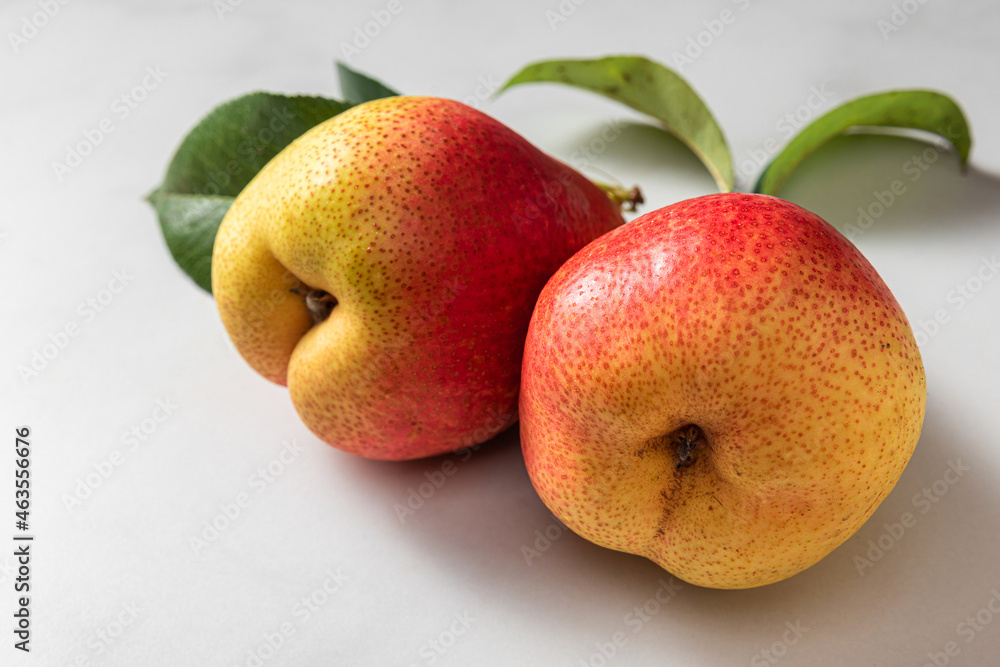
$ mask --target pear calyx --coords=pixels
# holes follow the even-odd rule
[[[305,296],[305,304],[307,309],[312,317],[314,326],[326,320],[338,302],[334,296],[323,290],[314,288],[305,289],[297,288],[292,288],[289,290],[293,293]]]

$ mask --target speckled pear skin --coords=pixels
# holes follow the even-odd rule
[[[461,103],[436,98],[395,97],[362,104],[313,128],[273,159],[239,195],[221,224],[214,247],[212,281],[220,316],[239,353],[265,378],[288,386],[295,409],[313,432],[332,446],[369,458],[403,460],[445,453],[483,442],[516,421],[523,344],[534,303],[545,282],[566,259],[591,240],[624,223],[617,207],[602,190],[562,163],[548,157],[501,123]],[[302,292],[323,289],[338,301],[327,319],[314,326]]]
[[[526,342],[520,403],[522,447],[531,481],[549,509],[579,535],[602,546],[644,556],[691,584],[726,589],[754,587],[783,580],[816,563],[859,529],[896,484],[917,443],[925,412],[926,380],[918,348],[904,313],[873,267],[850,242],[818,216],[779,198],[748,194],[720,194],[683,201],[642,216],[587,245],[556,272],[539,297]],[[684,460],[676,438],[693,424],[702,430],[703,440]]]

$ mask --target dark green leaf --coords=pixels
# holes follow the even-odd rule
[[[960,108],[950,97],[936,92],[919,90],[904,90],[875,94],[850,101],[819,118],[797,135],[765,169],[754,188],[757,193],[775,194],[793,170],[809,155],[832,138],[858,129],[890,131],[894,129],[912,129],[936,134],[946,139],[955,147],[964,171],[971,145],[970,128]]]
[[[345,64],[338,61],[336,64],[341,87],[342,95],[348,100],[356,104],[387,97],[398,96],[399,94],[382,83],[352,69]]]
[[[731,154],[721,129],[704,102],[682,77],[667,67],[642,57],[619,56],[592,60],[558,60],[535,63],[526,67],[509,80],[500,90],[505,90],[519,84],[533,82],[559,82],[594,92],[625,104],[658,120],[667,130],[690,148],[704,163],[723,192],[733,191],[734,178]]]
[[[290,97],[266,93],[253,93],[220,105],[207,116],[187,135],[170,163],[163,184],[148,197],[158,214],[162,232],[175,261],[202,288],[211,291],[210,272],[212,251],[218,226],[233,200],[261,169],[269,161],[285,147],[312,127],[348,109],[351,105],[324,98],[300,96]]]

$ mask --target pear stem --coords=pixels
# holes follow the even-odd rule
[[[644,203],[644,198],[638,186],[628,189],[621,186],[598,182],[594,183],[607,194],[610,199],[624,211],[633,212],[637,210],[637,206]]]

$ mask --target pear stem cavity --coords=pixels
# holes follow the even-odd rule
[[[305,296],[305,304],[307,309],[312,317],[314,326],[326,320],[338,302],[334,296],[323,290],[312,288],[307,289],[293,288],[289,290],[296,294]]]

